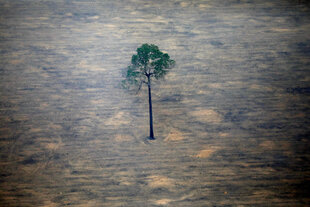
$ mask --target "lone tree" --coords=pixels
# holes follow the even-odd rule
[[[174,60],[170,59],[169,54],[161,52],[157,46],[153,44],[143,44],[141,47],[137,48],[137,54],[133,55],[131,60],[131,64],[127,67],[126,79],[122,81],[122,85],[127,88],[131,85],[138,86],[138,91],[140,90],[143,84],[145,84],[148,86],[149,108],[150,135],[148,139],[155,139],[154,135],[153,124],[152,106],[151,93],[151,79],[153,78],[158,79],[162,78],[167,74],[168,70],[172,68],[175,64]]]

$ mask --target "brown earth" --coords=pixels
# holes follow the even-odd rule
[[[0,207],[35,206],[57,207],[62,206],[218,206],[257,206],[293,207],[310,206],[310,200],[308,195],[310,179],[309,160],[309,117],[310,13],[309,4],[305,1],[285,0],[265,1],[261,0],[247,1],[225,0],[221,1],[193,0],[150,1],[136,0],[95,1],[85,0],[34,1],[0,0]],[[144,43],[154,43],[178,63],[163,80],[154,81],[152,86],[155,140],[146,139],[149,132],[147,93],[145,86],[140,92],[123,90],[120,86],[123,74],[137,48]]]

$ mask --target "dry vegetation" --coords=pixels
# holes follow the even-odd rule
[[[101,1],[34,1],[0,0],[0,207],[30,206],[58,207],[63,206],[220,206],[290,206],[298,207],[310,205],[308,194],[310,176],[309,163],[309,86],[310,16],[309,7],[302,1],[215,1],[154,1],[131,0]],[[148,134],[148,108],[146,87],[139,94],[121,89],[119,84],[122,79],[122,74],[136,48],[145,43],[153,43],[176,60],[177,65],[163,80],[155,81],[152,89],[153,99],[154,125],[156,140],[152,141],[145,139]]]

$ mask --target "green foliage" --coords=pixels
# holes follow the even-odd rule
[[[163,77],[167,74],[168,70],[172,68],[175,64],[174,60],[170,59],[169,54],[161,52],[157,46],[153,44],[143,44],[141,47],[137,48],[137,54],[133,55],[131,60],[131,64],[127,67],[126,79],[122,83],[123,87],[127,88],[131,85],[137,85],[141,87],[142,83],[148,84],[148,80],[153,77],[156,79],[159,79]]]

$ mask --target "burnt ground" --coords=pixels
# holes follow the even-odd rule
[[[279,0],[269,1],[235,1],[231,0],[215,1],[183,1],[179,0],[163,1],[122,0],[110,1],[82,0],[33,1],[0,0],[0,206],[146,206],[310,206],[310,200],[308,195],[310,180],[309,155],[310,35],[310,11],[308,2]],[[148,141],[148,108],[146,87],[139,94],[120,88],[122,75],[136,49],[143,43],[154,43],[178,63],[163,80],[155,82],[152,89],[156,141]]]

